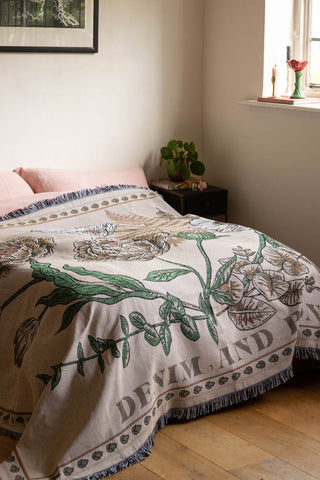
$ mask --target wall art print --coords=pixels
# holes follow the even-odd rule
[[[0,0],[0,51],[5,52],[49,52],[94,53],[98,51],[98,0]]]

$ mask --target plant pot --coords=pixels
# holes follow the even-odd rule
[[[169,175],[169,179],[174,182],[180,182],[184,181],[183,177],[181,176],[180,172],[175,172],[175,174]]]

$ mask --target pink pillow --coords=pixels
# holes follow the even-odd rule
[[[0,216],[3,216],[18,209],[21,209],[34,203],[48,199],[54,198],[62,194],[64,192],[49,192],[34,194],[33,192],[30,194],[16,197],[16,198],[7,199],[6,201],[0,201]]]
[[[23,180],[17,173],[13,172],[8,172],[4,171],[0,173],[0,203],[9,199],[13,199],[19,196],[24,195],[32,194],[33,192],[28,183]]]
[[[121,170],[107,172],[101,171],[76,171],[60,169],[40,168],[25,168],[21,167],[14,170],[19,175],[27,182],[35,193],[55,191],[74,191],[89,188],[118,184],[127,184],[141,186],[148,186],[144,172],[141,167],[130,168]]]

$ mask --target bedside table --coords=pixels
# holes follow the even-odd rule
[[[184,215],[188,213],[211,218],[223,215],[226,222],[228,221],[228,190],[221,188],[209,185],[207,189],[202,191],[189,189],[173,190],[168,190],[153,186],[151,188],[161,194],[167,203],[181,214]]]

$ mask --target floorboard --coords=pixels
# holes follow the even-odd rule
[[[241,468],[235,469],[231,472],[240,480],[304,480],[316,480],[316,477],[310,475],[296,468],[280,459],[272,457],[263,461],[247,465]]]
[[[182,480],[205,479],[212,478],[222,480],[237,480],[237,478],[218,466],[213,462],[209,460],[204,456],[195,452],[195,451],[167,436],[164,432],[159,432],[155,439],[154,451],[145,463],[147,467],[156,473],[162,479],[171,480],[184,479]]]
[[[251,463],[253,458],[257,461],[263,460],[271,456],[269,453],[234,434],[235,433],[210,422],[211,415],[189,423],[170,425],[165,428],[163,434],[180,442],[199,454],[203,455],[207,459],[212,460],[221,468],[228,470]]]
[[[272,456],[278,457],[293,466],[320,479],[320,442],[313,439],[306,433],[302,433],[257,411],[254,407],[245,405],[241,408],[233,409],[233,411],[223,412],[218,415],[208,417],[209,421],[232,433],[252,445],[258,447]]]

